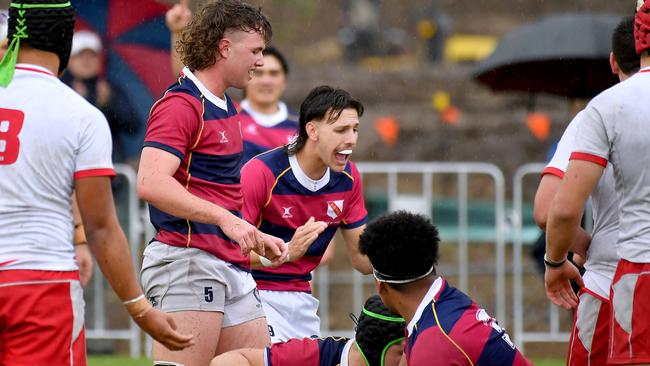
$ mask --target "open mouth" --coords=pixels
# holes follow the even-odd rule
[[[345,164],[352,153],[352,150],[350,149],[346,149],[348,150],[343,150],[336,152],[335,157],[336,155],[336,160],[341,164]]]

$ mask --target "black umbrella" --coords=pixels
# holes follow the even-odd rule
[[[517,91],[542,92],[577,98],[587,98],[595,96],[603,90],[615,84],[619,80],[611,72],[608,59],[611,48],[611,35],[621,17],[612,15],[581,13],[564,13],[545,17],[534,23],[520,27],[505,35],[491,55],[476,66],[472,73],[475,79],[497,91]]]

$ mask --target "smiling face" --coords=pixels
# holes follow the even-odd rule
[[[264,55],[264,65],[256,69],[253,77],[246,90],[246,98],[254,105],[272,106],[278,104],[287,86],[287,77],[279,60],[274,55]]]
[[[265,47],[265,41],[261,34],[253,31],[246,32],[237,30],[228,31],[220,43],[220,53],[224,60],[224,65],[223,76],[228,85],[240,89],[246,88],[251,80],[256,69],[264,65],[264,60],[262,52]]]
[[[356,145],[358,137],[358,130],[360,123],[356,109],[349,108],[343,110],[335,121],[328,121],[329,111],[323,121],[312,121],[307,124],[307,128],[310,143],[314,144],[314,149],[322,165],[328,167],[332,170],[338,172],[343,171]]]

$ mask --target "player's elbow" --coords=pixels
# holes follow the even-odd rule
[[[563,202],[554,201],[549,211],[547,221],[555,223],[569,223],[574,221],[578,221],[582,212],[582,207],[578,207],[570,204],[561,203]]]
[[[372,266],[367,256],[366,255],[358,254],[352,258],[352,265],[354,269],[361,273],[365,275],[372,273]]]
[[[533,214],[534,220],[537,225],[540,229],[545,230],[546,228],[547,221],[548,217],[548,209],[546,208],[543,209],[535,205]]]
[[[138,176],[136,187],[137,194],[140,199],[150,203],[154,199],[155,195],[155,191],[151,183],[146,181],[142,176]]]

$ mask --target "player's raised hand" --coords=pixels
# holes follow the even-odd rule
[[[567,260],[559,267],[555,268],[546,267],[545,276],[545,286],[547,297],[556,305],[567,309],[576,308],[578,301],[578,299],[571,286],[570,281],[572,279],[576,281],[580,287],[585,286],[577,268]]]
[[[248,255],[251,250],[255,250],[258,254],[261,250],[263,255],[264,242],[258,230],[252,225],[246,221],[232,214],[228,214],[223,219],[219,226],[224,233],[232,240],[239,244],[243,255]]]
[[[292,261],[302,257],[310,246],[327,227],[326,223],[322,221],[317,221],[311,216],[310,219],[303,225],[296,229],[294,235],[289,243],[289,256]]]
[[[157,309],[151,309],[142,316],[140,317],[133,317],[134,321],[146,332],[157,341],[172,351],[181,350],[194,345],[194,335],[189,335],[181,334],[176,331],[176,325],[171,316]]]
[[[190,0],[182,0],[177,4],[176,4],[166,12],[166,24],[171,33],[177,33],[183,30],[190,22],[192,17],[192,13],[189,7],[190,3]]]

